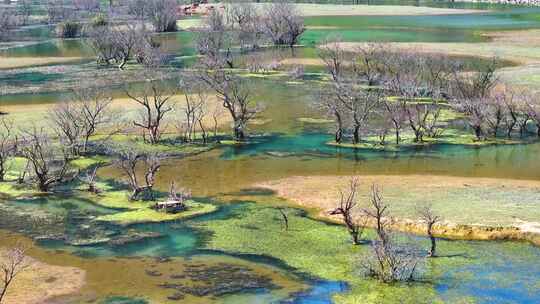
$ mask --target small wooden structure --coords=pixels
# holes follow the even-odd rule
[[[186,206],[183,201],[177,200],[168,200],[170,201],[158,202],[152,207],[156,210],[159,211],[164,211],[168,213],[175,213],[180,212],[186,210]]]

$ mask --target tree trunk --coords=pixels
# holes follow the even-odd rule
[[[360,126],[359,124],[355,124],[353,134],[353,144],[358,144],[360,140],[360,133],[359,135],[360,130]]]
[[[473,127],[474,129],[475,135],[477,139],[477,140],[481,140],[481,136],[482,134],[481,127],[479,126]]]
[[[236,123],[235,122],[234,133],[234,139],[239,141],[243,141],[245,138],[245,134],[243,128]]]
[[[400,132],[398,127],[395,127],[395,138],[396,136],[395,141],[396,145],[399,145],[400,141]]]

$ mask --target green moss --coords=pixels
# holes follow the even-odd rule
[[[86,169],[92,166],[96,165],[100,163],[104,163],[109,161],[109,158],[102,156],[91,156],[89,157],[81,157],[77,159],[71,161],[70,164],[74,167],[78,169]]]
[[[216,210],[218,208],[211,204],[206,204],[192,201],[188,201],[186,204],[188,208],[186,211],[175,213],[169,213],[158,211],[151,209],[153,203],[136,203],[137,208],[130,206],[132,210],[117,213],[98,217],[97,220],[102,221],[110,222],[121,225],[129,225],[139,223],[148,223],[169,221],[189,218],[204,214],[210,213]],[[140,205],[144,204],[144,206]]]
[[[415,137],[413,132],[409,131],[402,132],[400,135],[401,140],[399,145],[395,145],[395,137],[390,133],[386,138],[384,146],[381,144],[379,136],[370,136],[363,138],[361,142],[357,144],[349,143],[337,143],[332,141],[326,143],[327,145],[345,148],[373,150],[397,152],[416,147],[426,146],[438,144],[466,146],[470,146],[479,147],[495,145],[511,145],[527,143],[526,141],[516,139],[498,138],[489,138],[485,140],[477,140],[473,134],[465,131],[454,129],[445,129],[439,136],[435,137],[424,136],[422,142],[415,142]],[[441,116],[444,115],[444,119],[452,120],[461,115],[450,110],[448,114],[441,111]]]
[[[333,121],[333,120],[318,118],[301,117],[301,118],[296,119],[300,122],[314,124],[323,124],[332,123]]]
[[[208,249],[220,250],[237,254],[251,254],[268,256],[276,258],[302,273],[322,279],[347,282],[351,287],[351,291],[335,297],[336,303],[357,303],[361,299],[360,303],[413,303],[424,302],[435,297],[434,292],[429,286],[423,284],[402,286],[398,285],[383,285],[373,280],[363,279],[357,262],[361,255],[367,250],[368,246],[353,246],[345,229],[341,226],[328,224],[305,217],[302,212],[294,209],[286,209],[290,223],[289,231],[284,230],[280,214],[276,209],[258,206],[254,204],[247,204],[236,210],[229,218],[222,220],[217,220],[196,224],[212,233],[212,237],[206,245]]]

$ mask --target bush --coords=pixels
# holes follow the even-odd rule
[[[91,21],[90,24],[91,26],[95,28],[95,27],[106,26],[108,23],[107,16],[103,14],[99,14],[95,16],[94,16]]]
[[[74,38],[80,35],[81,26],[79,23],[72,21],[67,21],[57,24],[56,29],[56,36],[60,38]]]

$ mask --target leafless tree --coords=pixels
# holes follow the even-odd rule
[[[184,204],[186,200],[190,199],[192,196],[191,197],[191,192],[185,189],[177,189],[174,180],[170,183],[168,200],[178,202]]]
[[[1,11],[0,12],[0,41],[3,40],[7,39],[9,35],[8,36],[9,31],[17,27],[18,23],[18,21],[15,14],[10,10],[6,9]]]
[[[206,111],[207,104],[206,104],[208,97],[202,87],[196,85],[196,82],[189,79],[180,84],[181,89],[184,93],[185,102],[184,106],[177,110],[183,113],[182,117],[177,125],[177,130],[182,131],[183,141],[190,142],[195,139],[197,124],[202,132],[203,141],[206,142],[206,131],[203,124],[203,120],[207,114]]]
[[[505,97],[499,94],[494,96],[490,96],[487,100],[488,101],[486,111],[486,120],[487,124],[491,130],[492,137],[497,137],[502,123],[506,114],[505,111],[505,102],[504,104]]]
[[[246,129],[247,123],[263,110],[251,100],[251,92],[250,88],[247,84],[246,80],[230,72],[223,69],[211,70],[205,69],[201,69],[198,75],[200,80],[204,82],[207,86],[215,92],[222,105],[229,113],[233,121],[233,135],[235,140],[244,140],[246,135]]]
[[[96,187],[97,172],[101,165],[98,165],[86,171],[83,175],[78,177],[81,182],[87,185],[87,191],[91,193],[98,193],[101,191]]]
[[[91,137],[97,133],[99,129],[113,123],[113,112],[111,110],[112,99],[108,93],[101,89],[94,87],[74,89],[72,102],[76,104],[80,109],[80,116],[83,122],[82,138],[82,154],[86,154],[88,151],[88,145]],[[117,112],[114,120],[119,121],[121,118]],[[114,133],[116,129],[111,132]]]
[[[152,43],[151,39],[148,32],[143,26],[136,24],[126,24],[121,26],[115,25],[105,25],[96,27],[91,30],[87,39],[90,45],[96,54],[97,63],[109,65],[115,63],[119,69],[123,69],[126,63],[132,58],[137,57],[139,62],[144,62],[145,56],[152,54],[147,51],[156,48]]]
[[[151,0],[146,4],[147,14],[153,26],[155,32],[173,32],[177,30],[177,26],[176,22],[178,18],[177,13],[177,2],[174,0]]]
[[[431,242],[431,246],[428,252],[428,257],[434,257],[436,254],[436,239],[433,233],[433,226],[437,223],[441,221],[441,217],[436,214],[435,213],[431,205],[424,205],[417,208],[417,212],[421,220],[425,223],[426,227],[426,231],[429,237]]]
[[[409,125],[409,126],[413,131],[415,135],[415,142],[423,142],[424,135],[435,137],[440,134],[436,127],[441,110],[439,106],[435,103],[430,103],[428,104],[417,102],[415,100],[406,103],[404,108]]]
[[[371,245],[371,252],[362,257],[361,265],[367,275],[377,279],[384,283],[392,283],[402,281],[414,281],[419,265],[422,261],[421,257],[415,252],[414,248],[408,245],[401,245],[396,241],[389,237],[386,242],[378,241],[374,241]]]
[[[23,26],[28,24],[30,16],[31,16],[32,12],[32,1],[30,0],[19,0],[17,3],[17,13],[19,17],[20,15],[21,25],[23,25]]]
[[[133,124],[143,130],[143,138],[152,144],[157,144],[161,138],[164,126],[166,115],[173,110],[172,104],[174,96],[174,92],[169,88],[161,84],[159,78],[157,79],[149,79],[146,84],[142,92],[133,92],[125,91],[128,97],[142,107],[138,120],[134,120]]]
[[[46,6],[48,19],[49,23],[54,23],[67,20],[73,18],[73,10],[67,6],[64,0],[47,0]]]
[[[462,69],[456,68],[453,73],[453,82],[451,86],[452,96],[457,99],[470,99],[483,98],[487,97],[499,81],[495,73],[497,67],[499,63],[497,58],[493,58],[489,64],[479,67],[478,71],[474,73],[463,73]]]
[[[145,19],[150,5],[150,1],[144,0],[130,0],[128,3],[128,13],[135,17],[138,21],[142,23]]]
[[[199,33],[197,40],[197,48],[199,53],[204,56],[202,60],[205,66],[211,68],[221,68],[226,67],[233,68],[234,65],[232,49],[234,42],[226,22],[225,16],[220,12],[214,9],[205,20],[206,25],[204,30]]]
[[[457,103],[453,105],[457,110],[466,114],[466,119],[469,125],[473,130],[475,134],[477,140],[482,140],[484,137],[484,126],[486,122],[486,98],[475,98],[473,99],[465,99],[461,100]]]
[[[242,49],[245,50],[254,49],[258,47],[262,41],[263,31],[261,24],[261,17],[253,4],[246,2],[241,2],[239,3],[233,3],[227,6],[226,16],[227,18],[227,23],[230,24],[231,30],[235,32],[237,37],[236,37]]]
[[[81,140],[84,128],[84,121],[81,115],[82,114],[79,107],[74,103],[67,101],[63,101],[56,104],[53,108],[49,110],[48,116],[53,125],[54,129],[61,141],[68,149],[72,156],[76,156],[80,155]]]
[[[48,192],[52,186],[64,181],[68,174],[69,166],[65,150],[61,156],[57,148],[51,141],[45,130],[34,127],[25,131],[22,138],[21,150],[22,154],[29,162],[33,173],[37,188],[43,192]]]
[[[380,90],[362,90],[357,88],[356,84],[341,84],[339,87],[339,92],[337,92],[336,96],[343,104],[345,108],[349,113],[352,119],[353,137],[352,139],[354,144],[360,143],[360,131],[366,124],[369,118],[380,104],[382,95]]]
[[[262,15],[263,29],[268,38],[276,45],[282,45],[289,46],[292,50],[297,43],[300,37],[305,30],[304,21],[299,12],[294,4],[282,1],[277,1],[266,6]]]
[[[344,106],[340,100],[336,99],[333,93],[334,87],[329,88],[325,86],[320,89],[318,93],[316,105],[318,108],[325,112],[325,114],[333,119],[335,124],[334,141],[338,144],[342,142],[345,130],[345,115],[346,111]]]
[[[5,181],[5,176],[8,170],[8,163],[9,159],[13,156],[16,149],[16,139],[13,130],[13,122],[4,118],[0,118],[0,182]]]
[[[84,11],[87,12],[99,11],[100,7],[100,1],[98,0],[74,0],[73,3],[74,7],[78,10]]]
[[[346,193],[340,189],[340,198],[339,207],[331,211],[330,210],[330,215],[341,215],[349,233],[351,235],[352,239],[354,245],[359,245],[361,236],[362,236],[365,225],[365,223],[360,223],[355,217],[355,211],[357,207],[358,203],[358,199],[357,195],[358,191],[358,184],[359,182],[357,178],[352,178],[350,181],[349,188]]]
[[[534,100],[536,101],[529,100],[527,104],[527,112],[530,117],[534,122],[536,126],[537,130],[537,134],[540,138],[540,104],[538,103],[538,99]],[[534,99],[535,97],[531,98]]]
[[[383,200],[381,192],[376,184],[371,185],[370,208],[364,208],[363,213],[369,218],[375,222],[375,228],[378,236],[381,242],[384,243],[387,241],[388,237],[386,230],[386,226],[388,225],[388,206]]]
[[[0,304],[7,293],[8,289],[13,281],[17,276],[19,274],[31,266],[30,261],[26,254],[26,248],[21,245],[16,245],[15,247],[6,250],[1,254],[0,261]]]
[[[368,86],[373,86],[381,82],[384,74],[384,65],[382,64],[388,57],[393,56],[390,46],[388,45],[377,43],[370,43],[357,47],[355,51],[359,54],[353,61],[354,69],[356,74],[366,80]]]
[[[362,257],[361,266],[367,275],[375,278],[385,283],[391,283],[399,281],[409,281],[414,280],[421,259],[412,246],[405,244],[401,244],[387,231],[388,219],[388,207],[384,202],[377,186],[373,184],[371,192],[371,207],[364,210],[367,216],[375,221],[378,239],[372,242],[370,253]]]
[[[407,114],[405,110],[406,105],[406,101],[399,100],[395,102],[387,99],[385,99],[384,103],[384,107],[388,116],[388,118],[391,123],[394,130],[395,138],[395,142],[398,146],[400,142],[400,132],[403,128],[407,120]]]
[[[277,208],[283,220],[284,228],[285,231],[288,231],[289,229],[289,219],[287,214],[284,209],[285,208],[279,207]]]
[[[331,39],[327,39],[326,42],[321,45],[318,50],[318,55],[324,63],[326,67],[327,72],[331,75],[334,81],[340,81],[344,72],[345,66],[347,61],[347,57],[345,52],[341,46],[341,39],[338,37],[336,37]]]
[[[335,143],[341,143],[345,127],[344,128],[345,112],[345,108],[342,102],[337,98],[335,98],[335,93],[339,93],[340,88],[338,84],[342,81],[346,62],[346,55],[340,44],[339,38],[333,40],[329,40],[319,48],[319,56],[325,64],[327,70],[332,77],[333,82],[331,88],[325,87],[321,89],[320,94],[316,100],[320,101],[316,104],[328,115],[333,118],[336,124],[335,139]]]
[[[118,158],[115,162],[116,166],[126,175],[131,192],[129,199],[133,201],[139,199],[141,194],[145,194],[145,198],[153,199],[153,188],[155,180],[155,177],[160,167],[160,160],[158,155],[153,155],[140,153],[129,148],[118,151]],[[141,184],[138,178],[137,169],[139,166],[143,166],[144,176],[144,184]]]

